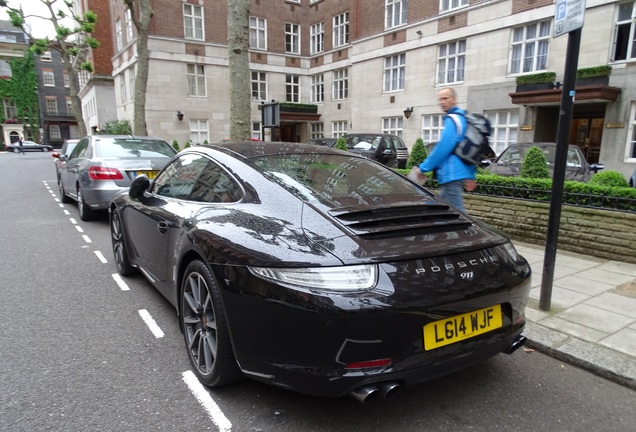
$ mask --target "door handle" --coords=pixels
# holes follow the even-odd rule
[[[162,234],[166,234],[166,233],[168,230],[168,224],[165,222],[159,222],[157,226],[158,231]]]

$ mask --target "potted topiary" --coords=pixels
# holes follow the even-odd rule
[[[555,86],[556,72],[541,72],[539,73],[518,76],[515,81],[517,86],[516,88],[516,92],[520,92],[540,90],[553,89]]]
[[[576,86],[588,86],[609,85],[609,78],[611,74],[612,68],[610,65],[599,65],[601,66],[590,67],[578,69],[576,75]]]

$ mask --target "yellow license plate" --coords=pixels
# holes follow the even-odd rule
[[[492,330],[502,327],[502,314],[500,305],[493,306],[427,324],[423,327],[424,343],[424,348],[427,351],[451,344],[486,333]]]
[[[153,179],[156,178],[158,172],[156,171],[136,171],[135,173],[135,177],[141,175],[146,175],[149,179]]]

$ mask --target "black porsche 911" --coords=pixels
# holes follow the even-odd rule
[[[510,353],[523,344],[524,310],[529,296],[531,269],[504,234],[438,200],[432,193],[402,175],[374,161],[325,146],[272,142],[236,142],[192,147],[181,152],[151,181],[143,175],[135,178],[129,191],[117,195],[109,207],[113,250],[119,272],[124,276],[139,270],[176,308],[192,367],[202,383],[215,387],[246,377],[311,395],[338,396],[350,394],[362,402],[393,395],[402,387],[449,374],[504,352]]]

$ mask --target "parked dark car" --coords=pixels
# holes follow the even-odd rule
[[[45,152],[52,151],[53,147],[47,144],[40,144],[32,141],[28,141],[24,140],[23,143],[23,147],[24,151],[38,151]],[[14,142],[6,146],[6,151],[18,153],[20,151],[20,147],[18,142]]]
[[[111,237],[116,266],[123,276],[139,270],[176,307],[190,362],[201,383],[210,386],[229,384],[244,376],[295,391],[322,396],[352,395],[363,403],[378,396],[392,397],[401,387],[436,378],[483,361],[502,352],[510,353],[523,344],[524,311],[529,295],[531,270],[526,260],[517,253],[507,236],[439,201],[435,195],[391,169],[357,155],[322,146],[280,142],[237,142],[193,147],[181,151],[153,180],[139,175],[128,190],[115,197],[110,206]]]
[[[56,177],[59,186],[60,180],[60,172],[61,168],[66,162],[71,153],[79,141],[79,139],[68,139],[64,141],[62,146],[59,152],[57,151],[52,153],[52,157],[54,158],[54,162],[56,171]]]
[[[356,153],[379,162],[390,167],[405,168],[408,160],[409,154],[408,148],[400,137],[392,134],[372,133],[347,133],[344,137],[350,152]]]
[[[636,168],[629,179],[629,183],[630,187],[636,187]]]
[[[549,173],[552,178],[556,154],[556,144],[547,142],[533,142],[531,143],[518,143],[512,144],[508,147],[485,168],[486,173],[496,174],[504,176],[519,176],[522,165],[529,149],[535,146],[541,149],[546,158]],[[578,146],[574,145],[568,146],[565,180],[573,180],[585,182],[589,181],[593,174],[604,168],[602,164],[589,164]]]
[[[93,135],[81,139],[60,168],[59,190],[62,202],[77,201],[80,218],[85,221],[93,219],[97,211],[107,209],[110,202],[117,193],[128,188],[135,177],[142,174],[153,179],[157,174],[177,152],[172,146],[162,139],[147,137],[111,135]]]
[[[337,141],[337,138],[312,138],[314,139],[310,139],[305,142],[307,144],[321,145],[323,146],[334,147]]]

